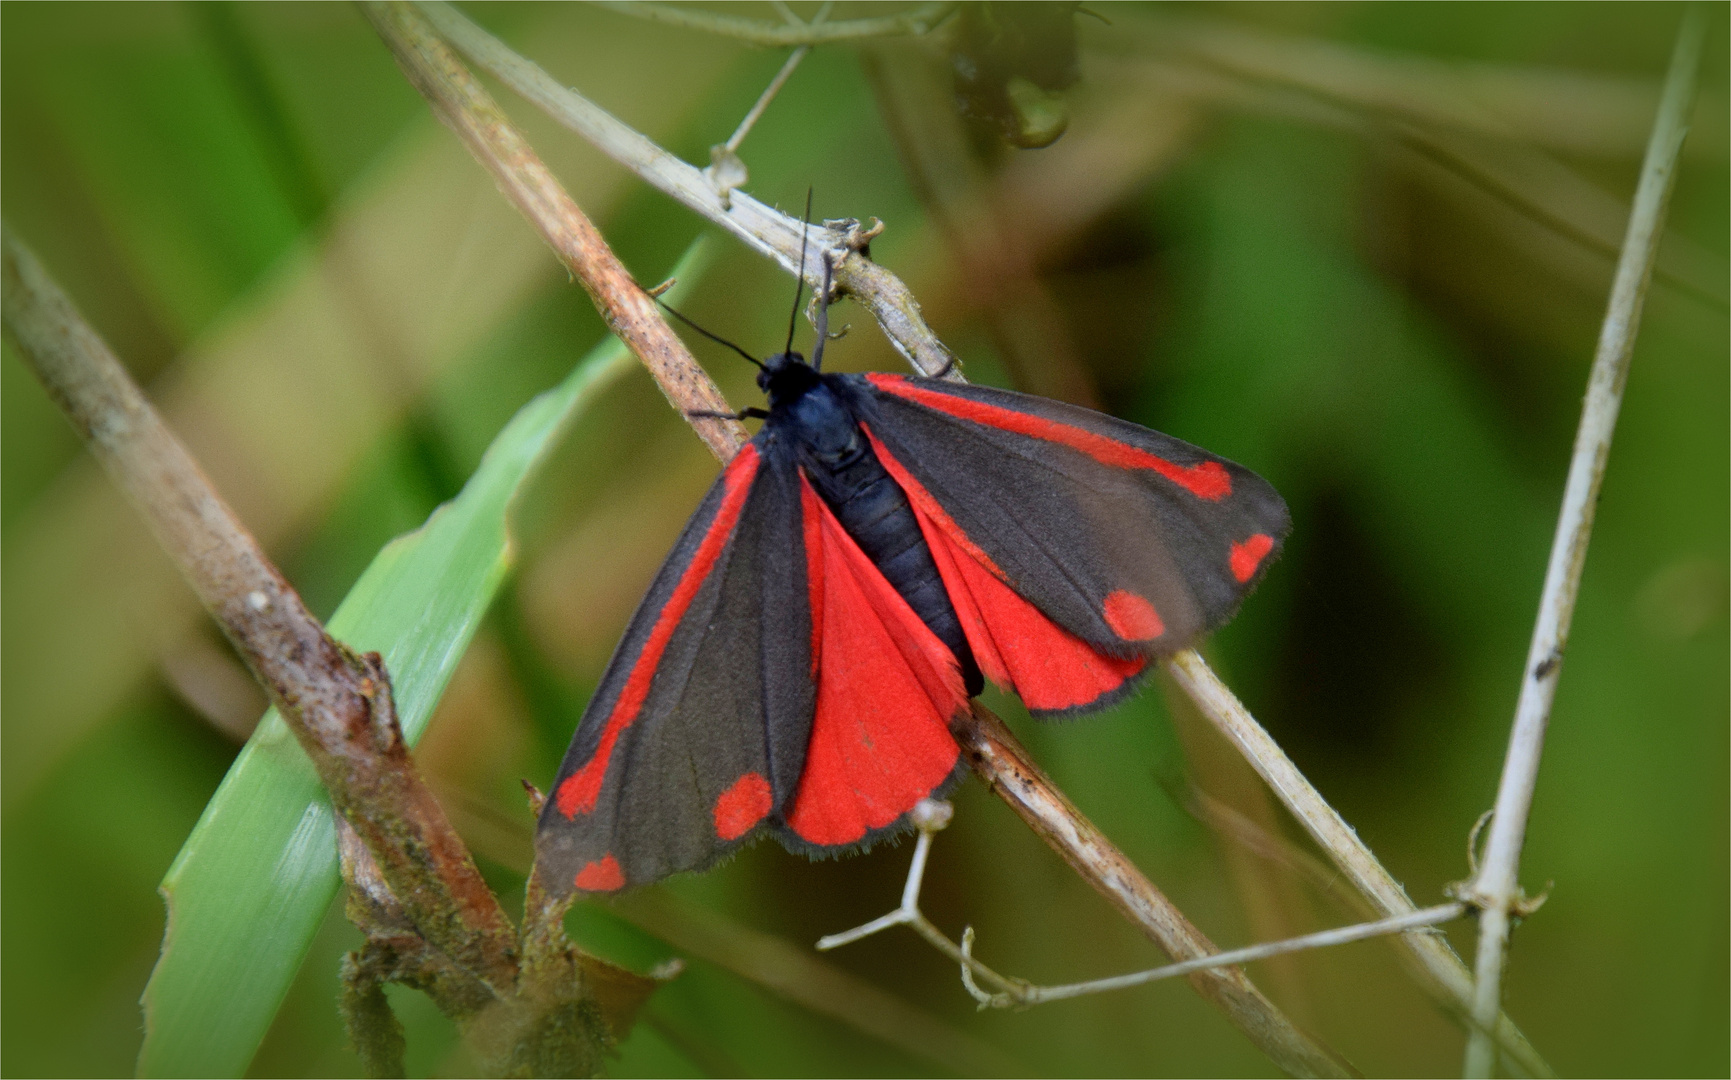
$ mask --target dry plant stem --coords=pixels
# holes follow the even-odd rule
[[[631,277],[590,222],[492,99],[415,9],[408,3],[368,3],[362,8],[393,52],[408,78],[495,179],[502,192],[542,234],[562,263],[577,277],[612,330],[648,367],[676,409],[690,418],[694,413],[730,413],[727,403],[709,380],[690,377],[697,367],[650,297]],[[744,440],[744,430],[736,421],[712,417],[694,417],[692,426],[716,454],[725,458]]]
[[[500,1000],[490,988],[426,942],[395,896],[359,835],[343,816],[335,819],[343,877],[349,887],[345,914],[367,937],[361,948],[345,956],[341,968],[340,1010],[351,1042],[362,1061],[366,1075],[376,1077],[403,1077],[405,1045],[402,1027],[383,992],[388,982],[411,986],[426,993],[447,1016],[462,1022]]]
[[[999,719],[976,701],[972,710],[955,724],[956,734],[971,765],[992,790],[1002,799],[1083,878],[1175,960],[1200,959],[1218,952],[1210,941],[1053,785]],[[1294,1076],[1349,1076],[1351,1070],[1295,1028],[1238,968],[1195,971],[1187,977],[1198,993],[1222,1010],[1276,1065]]]
[[[921,823],[921,809],[929,803],[923,803],[912,813],[919,833],[899,907],[892,912],[847,931],[824,936],[815,944],[818,951],[828,951],[896,926],[907,925],[936,949],[962,965],[968,985],[973,986],[973,976],[981,977],[999,988],[1001,995],[1015,997],[1028,988],[1023,983],[1002,976],[969,955],[926,918],[918,904],[925,868],[933,838],[948,822],[951,811],[945,803],[940,820]]]
[[[1004,977],[981,963],[973,954],[974,930],[968,926],[959,945],[949,940],[919,909],[919,896],[933,838],[948,823],[951,812],[949,804],[926,801],[917,806],[911,815],[919,833],[898,909],[849,930],[820,938],[815,948],[825,951],[846,945],[891,928],[906,925],[961,966],[964,985],[982,1006],[1003,1008],[1018,1007],[1127,988],[1208,969],[1226,967],[1310,949],[1342,944],[1431,926],[1460,917],[1467,907],[1459,901],[1404,915],[1260,944],[1111,978],[1054,986],[1037,986],[1020,979]],[[975,978],[983,978],[1000,988],[996,994],[980,990]],[[937,807],[938,813],[929,812],[927,807]]]
[[[1507,936],[1523,902],[1518,885],[1518,867],[1546,731],[1580,583],[1595,510],[1639,324],[1694,99],[1706,20],[1703,6],[1691,5],[1686,11],[1647,150],[1592,367],[1556,531],[1483,860],[1474,879],[1461,890],[1461,897],[1481,908],[1474,1016],[1484,1026],[1498,1014]],[[1495,1060],[1490,1041],[1475,1030],[1468,1044],[1463,1072],[1469,1077],[1492,1076]]]
[[[282,714],[316,768],[338,811],[352,823],[417,930],[431,943],[498,993],[507,993],[515,980],[511,926],[408,756],[392,705],[389,681],[376,654],[357,656],[327,635],[95,332],[87,325],[31,253],[7,233],[1,237],[5,334],[75,425],[101,463],[133,503]]]
[[[1431,927],[1466,914],[1466,904],[1454,902],[1375,922],[1352,925],[1230,951],[1121,976],[1057,986],[1026,986],[1019,990],[989,996],[978,989],[968,975],[975,933],[969,926],[961,944],[963,978],[971,993],[982,1005],[1003,1008],[1025,1006],[1123,989],[1218,967],[1242,964],[1290,953],[1365,940],[1373,937]]]
[[[818,1015],[825,1016],[959,1076],[1020,1076],[1021,1065],[985,1042],[963,1034],[884,991],[825,963],[807,948],[780,937],[748,929],[713,912],[653,887],[621,894],[608,902],[616,913],[691,958],[706,961]],[[428,778],[451,811],[453,821],[476,853],[530,876],[532,817],[498,806],[459,787],[445,786],[435,773]],[[537,968],[537,956],[558,952],[553,946],[566,941],[558,914],[564,909],[531,877],[522,934],[521,962],[526,983]],[[709,1069],[710,1075],[737,1075],[737,1067]],[[539,793],[532,793],[531,808],[538,808]]]
[[[1166,670],[1214,726],[1239,749],[1279,798],[1354,885],[1384,916],[1404,916],[1418,910],[1402,887],[1380,863],[1353,830],[1328,803],[1194,650],[1185,650],[1165,660]],[[1409,933],[1399,939],[1422,985],[1435,1000],[1463,1019],[1471,1017],[1473,990],[1471,975],[1444,939],[1430,933]],[[1522,1070],[1540,1077],[1554,1074],[1509,1018],[1501,1015],[1495,1020],[1497,1043]]]
[[[957,6],[948,2],[927,3],[894,15],[829,23],[778,23],[656,3],[633,2],[629,0],[597,0],[596,5],[622,14],[670,25],[726,36],[761,46],[805,46],[883,37],[924,34],[942,22]]]
[[[727,151],[736,153],[744,139],[805,57],[810,51],[811,46],[800,46],[794,50],[729,138],[723,145]]]
[[[794,49],[726,142],[710,149],[711,164],[704,173],[725,203],[730,202],[732,190],[748,181],[749,171],[737,154],[740,145],[811,49],[811,45],[802,45]],[[784,3],[776,8],[790,25],[805,25]],[[819,24],[825,21],[833,5],[833,0],[826,0],[812,21]]]
[[[1160,689],[1185,763],[1186,783],[1195,791],[1216,791],[1242,815],[1244,823],[1256,822],[1267,839],[1279,834],[1286,814],[1273,793],[1237,748],[1220,736],[1189,697],[1171,679],[1160,679]],[[1312,906],[1301,875],[1288,872],[1231,842],[1219,844],[1221,867],[1242,911],[1247,942],[1279,941],[1313,931],[1306,920]],[[1279,956],[1258,971],[1257,978],[1299,1022],[1316,1023],[1317,988],[1313,967],[1297,956]],[[1359,922],[1382,917],[1331,865],[1322,871],[1325,879],[1353,897],[1361,907],[1350,921]],[[1173,790],[1174,801],[1184,805],[1194,801]],[[1163,782],[1157,771],[1154,782]]]
[[[896,347],[918,371],[934,376],[953,368],[953,357],[926,325],[917,302],[901,280],[854,249],[860,242],[848,231],[834,228],[808,229],[800,219],[781,213],[739,191],[721,191],[697,168],[683,161],[555,79],[481,29],[448,4],[431,2],[418,5],[431,23],[460,52],[556,120],[597,147],[646,182],[733,235],[754,250],[777,262],[788,274],[799,274],[802,247],[809,231],[809,251],[830,249],[846,256],[835,261],[834,285],[866,306]],[[821,261],[809,258],[805,262],[807,284],[815,290],[822,287]],[[820,30],[842,25],[837,23],[816,28]]]

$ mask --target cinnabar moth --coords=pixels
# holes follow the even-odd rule
[[[923,376],[823,374],[828,273],[811,364],[789,348],[761,363],[758,382],[770,401],[760,432],[730,461],[689,522],[631,621],[578,727],[537,825],[537,863],[548,889],[605,892],[711,866],[767,827],[790,849],[812,855],[863,846],[903,826],[908,810],[958,777],[962,762],[948,725],[987,680],[1016,692],[1037,717],[1101,710],[1129,695],[1154,655],[1178,651],[1228,620],[1277,554],[1291,519],[1273,487],[1245,468],[1168,436],[1070,404]]]

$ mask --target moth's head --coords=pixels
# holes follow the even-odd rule
[[[772,405],[778,400],[786,400],[801,394],[817,383],[819,375],[806,361],[803,355],[796,351],[790,350],[767,357],[762,363],[757,380],[759,386],[770,398]]]

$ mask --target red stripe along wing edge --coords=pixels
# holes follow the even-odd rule
[[[973,653],[984,675],[1000,687],[1014,690],[1035,714],[1057,714],[1105,707],[1128,693],[1148,663],[1145,656],[1124,657],[1102,652],[1057,625],[1006,584],[1003,572],[959,527],[928,492],[873,434],[865,427],[877,456],[907,495]]]
[[[607,891],[710,865],[734,849],[791,798],[802,771],[815,695],[810,676],[809,632],[789,633],[790,626],[809,627],[797,473],[764,458],[750,443],[726,467],[663,565],[607,668],[562,764],[537,830],[537,860],[551,889]]]
[[[885,460],[914,502],[934,553],[947,548],[946,586],[956,598],[952,576],[968,575],[985,623],[1016,621],[1015,604],[994,597],[993,579],[1067,633],[1105,655],[1124,658],[1176,651],[1227,621],[1276,556],[1291,523],[1284,503],[1270,485],[1245,468],[1171,437],[1079,407],[996,389],[906,376],[874,374],[850,380],[858,394],[857,410]],[[1023,697],[1036,712],[1062,713],[1078,706],[1051,706],[1066,695]],[[968,637],[985,668],[994,649]],[[1116,699],[1110,693],[1088,708]]]

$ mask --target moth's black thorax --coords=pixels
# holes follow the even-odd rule
[[[870,454],[869,446],[846,399],[845,383],[835,376],[826,376],[807,365],[797,353],[772,356],[759,380],[769,397],[770,409],[766,426],[797,449],[800,462],[827,471],[853,463],[861,451]]]
[[[864,396],[852,392],[848,376],[826,375],[811,368],[796,354],[780,354],[769,359],[758,381],[771,399],[765,428],[777,445],[790,453],[821,498],[830,506],[840,524],[927,626],[958,658],[970,696],[981,692],[983,680],[907,497],[879,460],[860,425]]]

